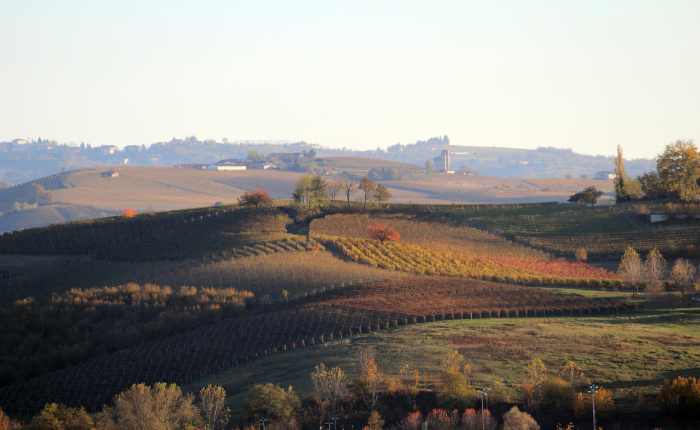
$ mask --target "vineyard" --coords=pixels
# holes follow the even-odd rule
[[[385,269],[437,276],[468,277],[501,282],[536,285],[555,285],[609,287],[620,288],[622,283],[616,276],[604,269],[595,268],[582,263],[574,263],[563,260],[552,260],[522,259],[513,257],[467,258],[449,252],[426,249],[413,245],[390,243],[382,245],[372,240],[320,235],[315,235],[315,239],[341,253],[350,260]]]
[[[368,238],[366,226],[377,223],[383,223],[394,227],[401,233],[401,242],[428,248],[457,253],[466,256],[505,255],[532,258],[548,258],[548,256],[539,251],[510,242],[500,237],[478,229],[457,224],[449,220],[429,218],[423,216],[400,213],[398,214],[379,214],[370,216],[358,214],[337,214],[313,220],[311,224],[311,234],[317,234],[358,238]]]
[[[619,313],[634,310],[633,306],[609,300],[600,300],[548,292],[543,290],[455,278],[410,277],[362,284],[332,290],[302,301],[279,305],[151,342],[130,350],[109,354],[69,368],[45,374],[20,383],[0,388],[0,404],[5,410],[22,414],[33,412],[49,402],[58,402],[74,406],[83,405],[94,411],[109,402],[112,396],[137,382],[153,383],[163,381],[181,384],[215,373],[230,370],[248,361],[315,344],[371,331],[391,329],[406,324],[455,319],[578,316]]]
[[[566,205],[389,205],[360,215],[356,205],[335,204],[323,211],[327,216],[311,221],[308,237],[288,233],[305,230],[308,222],[298,217],[292,226],[293,208],[221,206],[66,223],[0,235],[0,251],[7,259],[0,268],[0,408],[14,414],[29,415],[52,401],[96,411],[134,383],[172,382],[180,385],[201,383],[201,379],[225,372],[238,375],[237,367],[261,358],[352,336],[436,321],[471,320],[461,324],[437,324],[433,327],[488,325],[487,319],[559,318],[541,324],[581,323],[583,317],[600,316],[587,321],[594,325],[618,315],[644,309],[644,305],[626,303],[625,293],[609,293],[624,285],[616,273],[558,257],[583,246],[596,257],[615,255],[601,249],[631,245],[658,244],[662,253],[674,244],[685,253],[698,238],[694,226],[657,228],[642,225],[632,211],[624,208],[582,208]],[[370,240],[367,226],[382,223],[397,229],[401,237],[398,243]],[[485,351],[491,347],[475,335],[468,340]],[[564,295],[559,287],[591,287]],[[659,315],[654,311],[637,320],[651,321]]]
[[[13,302],[30,296],[36,299],[49,298],[52,294],[66,292],[73,288],[89,289],[98,286],[109,286],[114,287],[131,282],[167,285],[172,287],[191,286],[206,288],[232,288],[254,292],[257,301],[279,300],[282,289],[286,291],[289,299],[304,296],[334,285],[361,280],[376,279],[401,276],[402,274],[343,261],[322,250],[323,246],[314,241],[306,242],[299,236],[208,254],[199,258],[173,261],[155,261],[133,262],[94,260],[83,258],[64,261],[49,270],[30,273],[11,279],[0,280],[0,287],[4,293],[0,297],[0,308],[11,306]]]
[[[331,288],[339,287],[355,282],[400,277],[401,273],[356,264],[339,259],[328,252],[312,250],[321,246],[314,246],[307,252],[302,253],[298,252],[292,253],[276,248],[283,246],[276,244],[256,245],[255,250],[267,254],[256,257],[222,261],[190,268],[158,277],[158,283],[175,287],[182,286],[225,288],[232,288],[254,292],[257,300],[266,303],[283,300],[291,300],[319,293]]]
[[[555,204],[542,204],[540,205],[475,205],[463,206],[456,210],[444,207],[444,213],[453,220],[496,233],[508,239],[559,255],[571,257],[577,248],[585,247],[590,257],[599,259],[620,258],[628,245],[645,254],[656,247],[665,257],[688,257],[695,258],[700,255],[697,243],[700,236],[700,225],[695,224],[687,225],[651,226],[639,220],[632,206],[622,205],[610,207],[583,207]]]
[[[66,254],[71,255],[92,255],[105,259],[120,261],[135,261],[190,258],[209,253],[237,248],[265,241],[290,237],[286,234],[287,216],[277,208],[259,210],[229,206],[204,208],[153,214],[143,214],[132,218],[116,217],[52,225],[44,228],[38,228],[6,233],[0,236],[0,253],[48,255]]]
[[[251,292],[224,289],[183,287],[175,291],[169,287],[150,285],[127,284],[119,287],[94,288],[89,290],[75,289],[44,302],[38,302],[31,298],[19,301],[11,308],[0,312],[0,324],[9,334],[0,338],[0,386],[83,361],[108,352],[135,346],[143,342],[218,321],[222,318],[235,316],[242,313],[253,296]]]
[[[343,261],[327,252],[318,243],[287,240],[247,247],[223,259],[204,262],[141,264],[122,263],[86,264],[76,267],[62,279],[56,279],[57,271],[49,272],[35,281],[34,298],[19,300],[10,307],[0,311],[0,324],[13,334],[0,338],[0,386],[10,378],[22,379],[27,376],[77,363],[106,352],[133,346],[150,339],[212,323],[222,317],[242,312],[243,301],[220,300],[232,295],[242,297],[248,305],[254,302],[262,304],[291,301],[317,294],[352,283],[398,277],[402,274]],[[76,289],[76,281],[82,275],[87,287],[103,281],[108,287]],[[134,284],[134,280],[145,283],[144,288]],[[208,299],[202,295],[214,296],[213,301]],[[180,300],[185,293],[187,300]],[[42,342],[34,341],[42,336]]]

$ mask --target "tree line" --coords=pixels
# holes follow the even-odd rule
[[[496,430],[540,430],[536,418],[558,421],[560,430],[574,430],[573,424],[563,425],[573,419],[590,422],[593,418],[606,419],[615,413],[616,406],[610,390],[598,386],[588,392],[590,379],[576,362],[568,361],[553,372],[538,358],[531,359],[523,369],[518,400],[505,397],[503,383],[496,381],[488,386],[472,386],[472,368],[456,350],[443,356],[439,378],[433,389],[435,396],[432,400],[420,394],[427,384],[425,375],[405,364],[396,375],[386,375],[377,363],[376,350],[372,347],[360,347],[355,354],[356,377],[351,378],[341,367],[329,367],[321,362],[311,374],[311,398],[303,402],[291,386],[285,389],[276,384],[268,383],[253,385],[242,407],[243,416],[239,417],[245,430],[260,428],[279,430],[303,428],[344,428],[357,425],[365,430],[415,430],[427,423],[429,429]],[[0,411],[0,430],[16,429],[39,430],[112,430],[128,428],[138,430],[231,429],[231,411],[226,406],[226,393],[223,387],[209,385],[195,394],[186,394],[175,384],[157,383],[152,386],[137,384],[115,396],[112,403],[96,414],[89,414],[82,408],[73,408],[57,404],[48,404],[35,416],[24,424],[12,421]],[[666,418],[697,417],[700,406],[700,382],[694,378],[679,377],[671,381],[665,380],[652,402],[640,392],[634,409],[646,417],[653,402]]]
[[[655,199],[668,197],[688,202],[700,201],[700,154],[697,147],[692,140],[685,141],[679,140],[666,146],[663,152],[656,157],[657,170],[644,173],[635,179],[627,177],[626,169],[624,163],[622,146],[618,145],[617,154],[614,160],[614,182],[615,196],[618,201],[637,200],[645,197]],[[603,193],[594,187],[589,187],[584,190],[571,196],[569,202],[595,203]]]
[[[309,175],[301,178],[297,181],[295,189],[292,196],[296,204],[308,211],[321,207],[328,202],[336,202],[339,197],[343,196],[350,205],[352,194],[360,194],[359,200],[363,203],[363,209],[366,210],[367,202],[375,202],[379,204],[390,200],[392,196],[387,187],[382,184],[378,184],[368,177],[365,177],[358,181],[351,179],[335,179],[327,180],[321,175]]]
[[[626,177],[626,171],[622,157],[622,147],[618,146],[614,172],[617,176],[615,180],[615,189],[617,200],[625,200],[636,199],[642,196],[656,199],[668,197],[688,202],[700,200],[700,188],[697,182],[700,177],[700,154],[697,147],[692,140],[677,140],[676,142],[666,145],[664,151],[656,157],[657,167],[655,171],[646,172],[635,179]]]

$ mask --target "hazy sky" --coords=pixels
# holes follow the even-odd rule
[[[304,140],[332,147],[374,148],[447,134],[454,144],[535,148],[539,146],[569,147],[581,153],[612,155],[620,143],[627,157],[652,157],[674,139],[700,139],[700,1],[432,1],[137,1],[41,1],[0,0],[0,141],[23,137],[119,145],[148,143],[193,134],[200,138]]]

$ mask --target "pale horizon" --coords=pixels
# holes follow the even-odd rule
[[[695,76],[700,65],[699,1],[652,2],[634,1],[602,2],[407,2],[214,2],[62,2],[36,1],[0,3],[0,59],[0,140],[41,137],[66,142],[124,146],[150,143],[193,135],[201,139],[305,141],[332,148],[371,149],[447,135],[455,145],[536,149],[540,146],[572,149],[577,153],[611,156],[620,144],[627,158],[653,158],[674,140],[700,139],[700,80]]]

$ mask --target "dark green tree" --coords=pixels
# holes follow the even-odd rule
[[[587,188],[580,192],[574,194],[567,200],[570,202],[577,202],[582,201],[588,204],[592,204],[596,202],[598,198],[604,194],[602,191],[598,190],[593,186]]]
[[[249,419],[255,420],[264,419],[281,422],[289,422],[292,417],[294,412],[300,405],[300,401],[291,387],[286,391],[276,384],[269,383],[255,385],[250,391],[244,407],[244,409]]]

